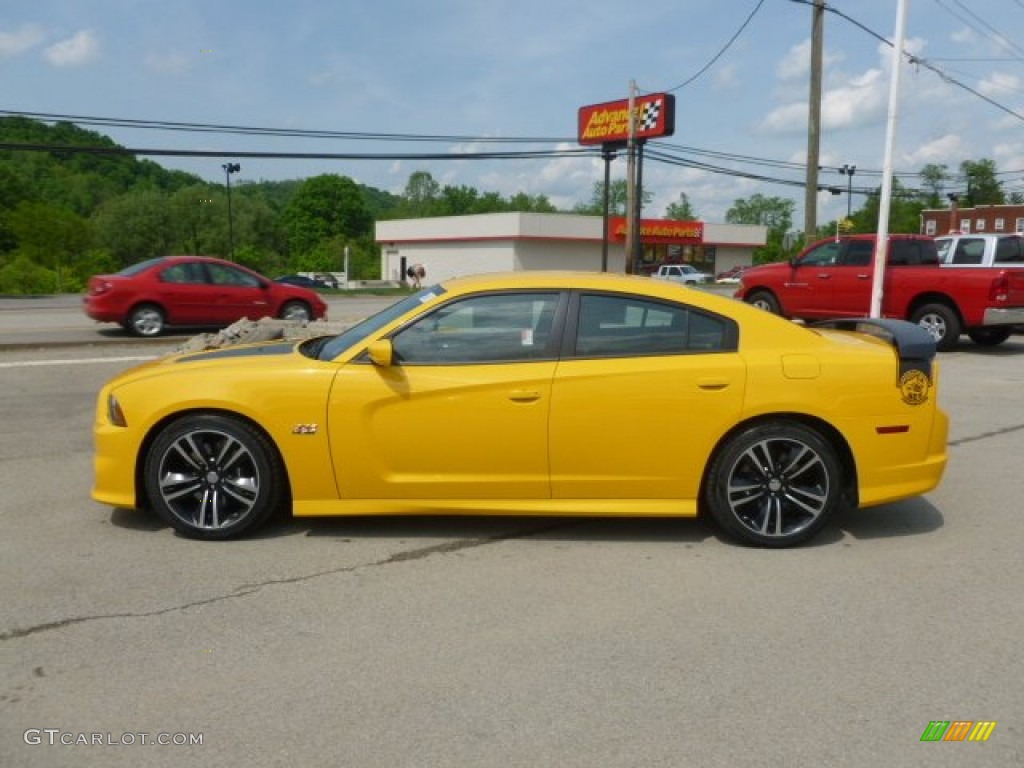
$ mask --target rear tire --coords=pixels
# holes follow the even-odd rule
[[[911,321],[928,331],[935,340],[938,351],[948,351],[955,348],[962,331],[962,325],[956,312],[946,304],[935,303],[922,306],[913,313]]]
[[[781,307],[777,299],[771,292],[763,290],[758,290],[753,292],[746,298],[746,302],[758,308],[777,315],[782,315]]]
[[[820,530],[843,504],[843,470],[835,448],[815,430],[794,422],[776,421],[752,426],[730,438],[714,458],[708,478],[706,500],[711,516],[729,536],[747,545],[775,548],[789,547],[807,541]]]
[[[312,312],[309,306],[305,303],[301,301],[290,301],[285,303],[282,307],[279,315],[281,319],[298,321],[303,322],[309,322],[312,318]]]
[[[991,347],[999,345],[1008,339],[1011,334],[1011,328],[981,328],[970,330],[966,333],[975,344],[984,347]]]
[[[165,318],[163,310],[154,304],[142,304],[132,309],[124,328],[134,335],[142,337],[154,337],[161,334],[165,326]]]

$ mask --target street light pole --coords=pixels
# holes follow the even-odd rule
[[[228,208],[229,230],[229,259],[233,261],[233,222],[231,196],[231,189],[230,178],[231,174],[240,171],[240,164],[236,163],[227,163],[222,166],[226,175],[227,198]]]
[[[848,205],[847,218],[850,218],[852,210],[852,179],[856,170],[856,166],[852,164],[844,164],[839,170],[840,174],[846,175],[848,180],[847,199]]]

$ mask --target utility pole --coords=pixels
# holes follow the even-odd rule
[[[231,199],[231,185],[230,180],[231,174],[240,171],[240,164],[234,163],[227,163],[222,166],[226,175],[227,198],[228,212],[229,234],[229,260],[233,260],[233,250],[234,246],[233,237],[233,219]]]
[[[637,240],[639,236],[638,227],[634,217],[635,204],[636,150],[636,122],[635,117],[636,85],[635,80],[631,80],[629,87],[628,113],[627,156],[627,190],[626,213],[625,273],[633,275],[636,271],[635,256]]]
[[[812,26],[812,33],[808,131],[807,164],[805,198],[805,223],[804,227],[805,243],[809,244],[816,239],[817,225],[817,204],[820,131],[823,35],[825,4],[824,0],[814,0]]]

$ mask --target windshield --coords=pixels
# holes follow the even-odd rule
[[[133,276],[142,272],[154,265],[164,261],[164,257],[157,257],[136,264],[128,267],[116,273],[117,275],[126,276]]]
[[[318,360],[329,360],[333,359],[349,348],[412,309],[445,293],[445,289],[439,285],[426,288],[399,301],[376,314],[360,322],[334,337],[329,338],[314,354]]]

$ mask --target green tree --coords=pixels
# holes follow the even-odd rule
[[[167,253],[173,252],[200,255],[213,255],[225,258],[229,255],[229,230],[226,188],[218,184],[197,183],[179,189],[171,195],[169,204],[173,219],[173,227],[170,233],[171,245]],[[232,216],[245,203],[232,198]]]
[[[946,164],[932,164],[924,165],[920,172],[923,189],[925,193],[924,202],[930,208],[937,208],[943,205],[945,188],[951,178]]]
[[[372,232],[373,221],[359,188],[350,178],[336,175],[321,175],[307,180],[297,191],[282,214],[282,223],[293,259],[311,253],[322,243],[338,236],[352,241]]]
[[[920,196],[906,189],[899,180],[894,178],[892,187],[889,216],[887,227],[890,233],[918,233],[920,229],[920,213],[927,206]],[[863,207],[852,214],[851,218],[854,223],[853,233],[872,233],[877,231],[880,208],[881,187],[869,195]]]
[[[618,216],[626,215],[628,192],[628,185],[624,178],[610,181],[609,188],[609,215]],[[577,204],[572,211],[576,213],[591,215],[603,215],[604,209],[604,185],[603,181],[594,182],[591,198],[587,203]],[[652,198],[652,193],[645,188],[642,192],[642,201],[644,205],[649,204]]]
[[[21,295],[34,295],[50,293],[56,289],[57,282],[55,272],[39,265],[25,255],[18,255],[0,267],[0,294]]]
[[[416,171],[410,175],[399,204],[396,209],[396,216],[407,218],[421,218],[435,215],[441,194],[441,187],[428,171]]]
[[[996,163],[990,159],[984,159],[977,161],[963,161],[960,166],[960,173],[964,177],[967,189],[966,199],[961,201],[961,205],[965,207],[972,207],[980,205],[993,205],[1005,203],[1005,195],[997,178]]]
[[[166,192],[151,189],[133,191],[104,203],[93,216],[97,245],[107,250],[121,268],[137,262],[158,256],[169,255],[177,250],[177,238],[174,233],[180,224]]]
[[[455,186],[446,185],[441,189],[439,198],[435,200],[432,207],[436,215],[446,216],[471,214],[477,212],[475,209],[479,202],[479,194],[476,189],[465,185]]]
[[[16,253],[26,257],[37,264],[52,269],[56,275],[56,288],[59,292],[65,289],[65,272],[91,247],[93,232],[90,223],[72,211],[48,203],[28,201],[20,203],[6,218],[17,245]]]
[[[557,209],[545,195],[539,195],[531,196],[525,193],[519,192],[508,199],[509,210],[519,212],[556,213]]]
[[[665,213],[665,218],[680,221],[692,221],[700,217],[693,208],[687,195],[685,192],[680,192],[679,199],[667,206]]]
[[[791,249],[785,248],[785,236],[792,226],[792,220],[795,204],[792,200],[776,197],[767,197],[757,193],[749,198],[735,200],[733,205],[727,212],[725,218],[727,223],[765,226],[767,230],[766,246],[755,250],[754,263],[762,263],[781,260],[789,256]]]

